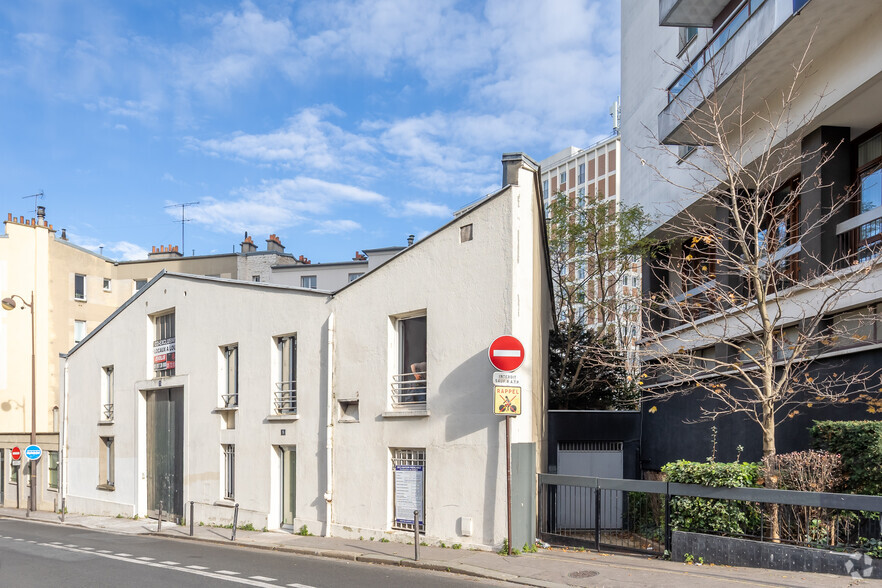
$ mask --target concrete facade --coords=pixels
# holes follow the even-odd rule
[[[545,469],[547,347],[552,311],[538,166],[521,154],[507,154],[503,161],[508,185],[419,242],[399,252],[361,278],[332,292],[169,273],[158,276],[72,351],[67,359],[65,494],[71,512],[148,516],[148,490],[155,476],[147,450],[149,399],[157,390],[183,389],[182,495],[184,503],[195,501],[195,521],[228,525],[234,501],[240,505],[239,522],[259,528],[296,530],[305,524],[311,532],[348,537],[387,536],[406,541],[414,532],[394,518],[404,479],[392,465],[406,453],[421,462],[424,475],[424,530],[427,540],[481,547],[498,546],[506,535],[505,419],[494,415],[488,345],[498,335],[511,334],[521,339],[527,352],[521,369],[522,413],[511,421],[513,466],[513,544],[520,545],[535,537],[535,474]],[[406,321],[425,316],[425,362],[421,401],[403,402],[395,382],[409,369],[400,355]],[[279,337],[296,336],[296,410],[277,414],[273,393],[279,367]],[[163,376],[153,371],[154,321],[174,310],[175,374]],[[283,474],[282,451],[296,450],[294,519],[284,520]],[[225,348],[237,346],[238,402],[231,407],[224,401]],[[102,385],[108,366],[113,366],[114,421],[101,421]],[[235,494],[229,497],[225,456],[231,446],[235,448]],[[113,438],[114,484],[106,485],[106,444],[102,439]]]

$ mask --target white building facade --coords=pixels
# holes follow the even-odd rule
[[[173,520],[188,516],[188,502],[194,502],[194,521],[210,524],[230,524],[233,506],[239,503],[239,522],[257,528],[298,530],[304,525],[315,534],[408,539],[413,534],[412,509],[417,506],[426,540],[482,547],[499,545],[506,534],[505,420],[494,413],[488,346],[498,335],[513,334],[525,344],[525,360],[518,372],[522,387],[522,413],[512,421],[513,537],[516,546],[535,538],[536,473],[544,468],[547,364],[546,349],[552,309],[537,165],[522,154],[507,154],[503,160],[503,188],[445,226],[333,293],[305,288],[167,273],[159,275],[70,352],[65,365],[64,494],[69,511],[109,515],[157,516],[160,504]]]

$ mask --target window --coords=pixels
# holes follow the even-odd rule
[[[562,172],[560,172],[559,177],[559,185],[561,185],[562,186],[566,184],[566,171]]]
[[[860,185],[860,209],[858,213],[866,212],[882,205],[882,170],[879,165],[882,161],[882,132],[877,134],[858,144],[858,169]]]
[[[351,282],[357,279],[363,275],[364,275],[364,272],[357,272],[355,273],[349,273],[348,276],[348,281]]]
[[[140,290],[146,286],[148,282],[148,280],[144,279],[138,279],[134,281],[135,285],[135,291],[139,291]]]
[[[226,408],[234,407],[238,406],[238,345],[230,345],[222,348],[224,363],[224,381],[222,399]]]
[[[261,281],[260,276],[261,275],[252,275],[252,281],[258,283]]]
[[[175,350],[175,312],[154,317],[155,334],[153,354],[153,358],[155,377],[175,376],[176,355]]]
[[[115,484],[114,479],[114,437],[100,437],[99,448],[99,487],[105,489],[113,489]]]
[[[114,418],[114,395],[113,390],[114,380],[113,376],[114,370],[113,365],[102,367],[101,405],[101,420],[107,422],[112,422]]]
[[[297,415],[296,383],[297,369],[297,342],[296,335],[277,337],[278,363],[278,377],[273,394],[273,406],[274,414],[281,415]]]
[[[107,292],[110,292],[112,288],[112,284],[111,279],[107,278],[103,278],[103,290]]]
[[[75,274],[75,278],[74,297],[75,300],[86,301],[86,276],[79,274]]]
[[[683,247],[684,263],[684,277],[685,279],[684,290],[688,290],[694,288],[703,284],[714,277],[714,270],[715,254],[713,245],[709,238],[693,238],[685,243]]]
[[[547,199],[549,196],[549,182],[547,179],[543,181],[543,196]]]
[[[830,326],[829,331],[831,335],[829,343],[837,347],[852,347],[877,342],[880,338],[880,332],[877,306],[868,306],[840,313],[832,317],[829,322]]]
[[[58,490],[58,482],[59,462],[58,458],[59,454],[58,451],[53,451],[47,451],[48,483],[48,488]]]
[[[234,500],[235,496],[235,445],[231,444],[226,444],[222,446],[223,450],[224,470],[224,498],[230,500]]]
[[[460,227],[460,242],[462,243],[473,240],[473,224],[468,224]]]
[[[427,379],[427,316],[422,316],[397,320],[398,347],[399,355],[397,373],[393,375],[392,390],[392,401],[393,407],[409,408],[424,408],[426,401]]]
[[[679,32],[679,51],[680,53],[697,37],[698,33],[698,27],[680,27]]]
[[[577,183],[580,184],[584,184],[586,175],[585,170],[586,166],[585,163],[581,163],[578,167],[578,178]]]
[[[317,289],[317,277],[314,275],[307,276],[301,276],[301,288]]]
[[[425,492],[426,452],[424,448],[414,449],[392,449],[394,528],[413,531],[414,527],[414,510],[419,511],[419,530],[425,533]]]
[[[85,338],[86,334],[86,321],[76,320],[74,322],[74,343],[77,344]]]

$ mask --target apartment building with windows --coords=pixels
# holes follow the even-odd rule
[[[184,505],[193,500],[197,522],[228,524],[238,502],[240,524],[295,531],[305,524],[315,534],[410,539],[417,524],[428,540],[483,547],[499,545],[506,534],[505,422],[494,411],[489,344],[501,334],[517,335],[527,350],[520,374],[523,406],[512,422],[513,533],[515,545],[534,538],[537,504],[535,474],[544,469],[548,335],[553,315],[538,166],[521,153],[503,157],[503,186],[431,234],[334,291],[165,272],[155,277],[69,353],[67,361],[64,491],[71,512],[157,516],[160,504],[172,519],[184,517]]]
[[[658,259],[643,265],[643,295],[648,299],[670,294],[668,316],[654,312],[650,328],[661,336],[649,351],[695,354],[724,361],[730,359],[730,345],[704,343],[675,307],[700,308],[695,302],[724,286],[734,293],[745,287],[740,276],[713,271],[716,252],[683,230],[683,211],[732,227],[733,210],[708,206],[707,192],[696,190],[696,167],[707,165],[697,156],[708,144],[696,139],[696,126],[707,120],[707,97],[713,92],[728,109],[737,104],[743,116],[724,119],[712,144],[722,141],[743,160],[745,173],[753,173],[769,149],[794,140],[793,164],[767,192],[785,194],[800,186],[799,202],[773,230],[781,251],[771,262],[786,268],[793,280],[776,285],[784,337],[797,336],[812,313],[808,290],[824,292],[823,287],[803,288],[792,285],[825,271],[837,258],[847,261],[838,271],[876,256],[882,236],[882,134],[882,5],[872,0],[856,0],[845,4],[832,0],[622,0],[622,42],[622,194],[628,204],[639,204],[656,219],[652,234],[669,247],[661,256],[694,268],[674,275]],[[852,291],[828,305],[823,324],[847,334],[830,349],[817,349],[817,365],[855,373],[880,366],[879,305],[882,301],[882,276],[874,270]],[[696,408],[703,394],[693,378],[679,381],[654,381],[651,385],[678,386],[696,391],[692,396],[673,400],[649,413],[644,405],[644,468],[657,469],[669,459],[684,457],[702,460],[707,454],[708,427],[682,425],[698,416]],[[778,452],[807,448],[811,419],[875,418],[862,403],[849,403],[840,407],[804,408],[782,421],[778,431]],[[758,434],[744,432],[755,426],[733,415],[717,419],[719,454],[735,456],[735,445],[744,445],[746,460],[759,458]],[[789,124],[772,144],[764,144],[763,121],[778,112],[803,55],[808,71],[789,101]],[[744,320],[738,328],[733,308],[726,336],[730,342],[751,335]],[[721,315],[692,316],[691,325],[723,325]],[[799,183],[817,172],[818,182]]]

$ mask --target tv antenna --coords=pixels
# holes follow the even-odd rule
[[[44,197],[43,189],[37,193],[33,194],[22,197],[22,199],[34,198],[34,217],[36,220],[39,216],[38,211],[38,200]]]
[[[192,202],[177,204],[173,204],[164,207],[166,208],[181,207],[181,229],[182,233],[181,254],[185,256],[185,246],[184,248],[185,240],[185,223],[192,220],[185,217],[185,211],[186,207],[191,206],[198,205],[199,203],[198,201]]]

